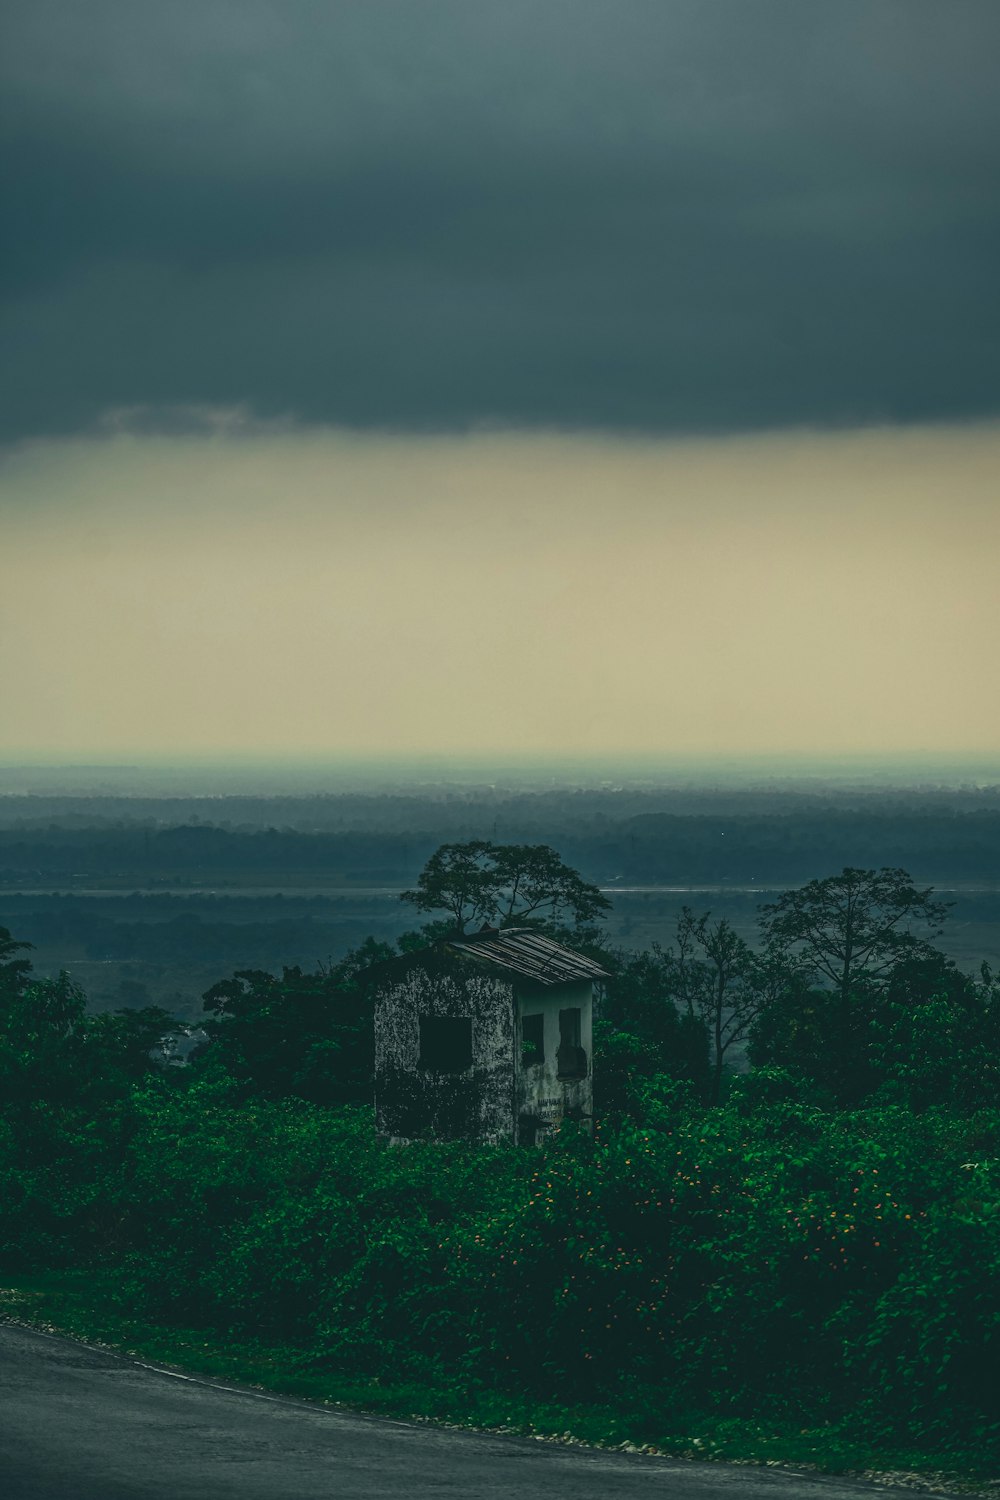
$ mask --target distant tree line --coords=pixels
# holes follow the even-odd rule
[[[765,813],[648,813],[573,820],[570,808],[562,808],[547,821],[544,805],[518,814],[517,826],[501,840],[480,828],[492,826],[489,810],[472,808],[455,817],[461,831],[452,846],[474,842],[548,844],[556,835],[566,861],[592,882],[788,883],[808,879],[817,867],[888,865],[922,870],[940,880],[993,879],[1000,853],[1000,807],[978,804],[964,812],[883,808],[846,810],[837,804],[818,810]],[[424,826],[426,810],[407,828],[408,807],[401,827],[303,831],[295,828],[237,829],[200,822],[166,828],[134,822],[98,827],[0,827],[0,885],[31,887],[97,884],[202,884],[221,879],[280,881],[293,873],[319,885],[340,880],[407,887],[441,841]]]

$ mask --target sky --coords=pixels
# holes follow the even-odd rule
[[[0,63],[5,216],[0,307],[0,682],[0,758],[192,753],[562,755],[962,754],[1000,751],[997,681],[1000,433],[1000,92],[995,87],[1000,11],[994,0],[847,0],[821,7],[790,0],[514,0],[489,8],[459,0],[196,0],[7,0]]]

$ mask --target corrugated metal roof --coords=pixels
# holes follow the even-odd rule
[[[446,945],[455,950],[495,964],[543,986],[559,984],[584,979],[601,979],[611,977],[596,962],[557,943],[530,928],[508,928],[448,939]]]

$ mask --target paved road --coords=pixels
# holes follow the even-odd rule
[[[401,1496],[414,1500],[449,1496],[461,1500],[647,1500],[865,1500],[879,1493],[876,1486],[753,1468],[731,1467],[571,1448],[513,1437],[446,1430],[354,1414],[177,1375],[70,1341],[12,1326],[0,1326],[0,1495],[6,1500],[320,1500],[370,1500]]]

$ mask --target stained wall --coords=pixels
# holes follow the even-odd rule
[[[588,980],[565,985],[519,989],[517,997],[519,1041],[525,1016],[542,1014],[544,1031],[544,1062],[517,1069],[516,1103],[522,1138],[531,1133],[530,1121],[536,1121],[536,1137],[545,1134],[565,1115],[589,1121],[593,1112],[592,1017],[592,982]],[[560,1038],[559,1012],[577,1007],[581,1013],[581,1045],[586,1057],[586,1076],[570,1080],[559,1078],[558,1053]]]
[[[512,985],[499,976],[471,971],[470,965],[433,968],[414,967],[378,992],[375,1007],[375,1097],[377,1131],[392,1141],[464,1139],[492,1143],[515,1139],[515,1003]],[[420,1017],[471,1018],[472,1064],[461,1072],[441,1072],[421,1065]]]

